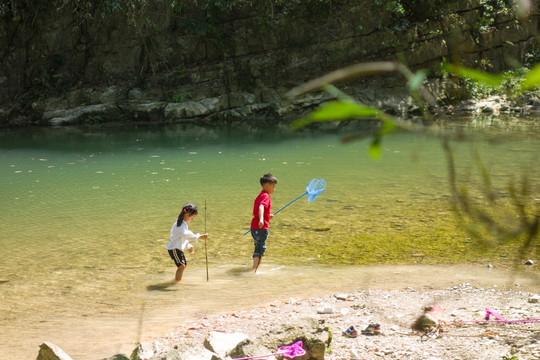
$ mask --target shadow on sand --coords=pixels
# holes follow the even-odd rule
[[[252,271],[251,267],[247,266],[240,266],[238,267],[233,267],[229,269],[226,270],[226,273],[235,276],[240,276],[244,274]]]
[[[178,289],[177,284],[173,281],[169,281],[167,282],[149,285],[147,286],[147,290],[150,291],[177,291]]]

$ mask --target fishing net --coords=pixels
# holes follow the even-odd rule
[[[281,347],[278,349],[278,353],[288,358],[292,358],[305,355],[306,351],[303,349],[303,345],[302,341],[299,341],[291,345]]]
[[[326,188],[326,183],[323,179],[315,178],[310,181],[309,182],[306,187],[307,198],[308,202],[312,202],[312,201],[316,200],[317,196],[318,196],[324,192]]]

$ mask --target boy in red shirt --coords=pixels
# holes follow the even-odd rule
[[[260,179],[262,190],[255,200],[253,210],[253,217],[251,223],[251,233],[254,240],[253,267],[253,271],[255,272],[261,263],[266,247],[266,241],[269,231],[269,221],[273,216],[271,213],[271,199],[270,195],[274,192],[278,179],[271,174],[265,174]]]

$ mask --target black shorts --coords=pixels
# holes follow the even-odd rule
[[[187,262],[185,257],[183,251],[178,249],[174,249],[172,250],[168,250],[169,256],[170,254],[171,259],[173,259],[177,267],[179,267],[182,265],[187,266]]]

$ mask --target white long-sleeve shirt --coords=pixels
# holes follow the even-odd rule
[[[195,234],[188,229],[188,224],[184,220],[180,226],[177,226],[175,221],[171,229],[170,234],[170,239],[167,248],[168,250],[179,249],[184,251],[193,247],[190,243],[191,240],[197,243],[200,236],[200,233]]]

